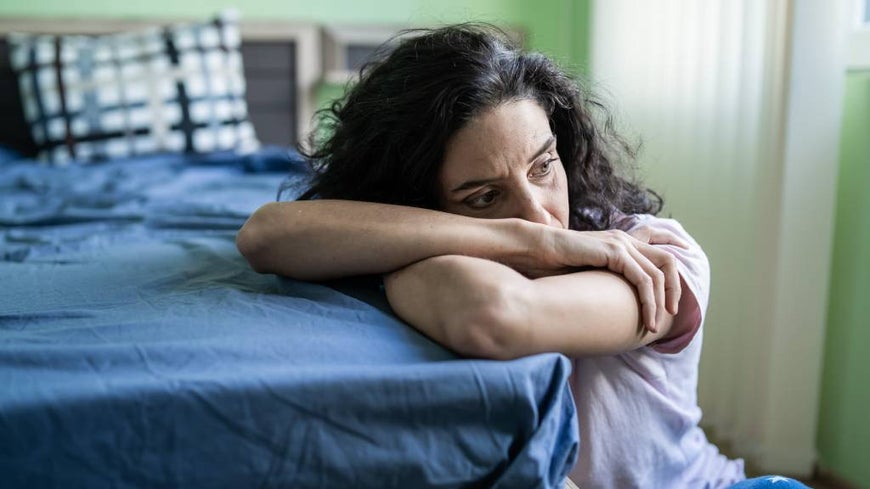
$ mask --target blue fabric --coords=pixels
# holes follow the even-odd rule
[[[21,154],[13,149],[1,144],[0,145],[0,166],[16,161],[23,158]]]
[[[253,209],[271,199],[287,174],[304,176],[304,162],[286,151],[275,148],[243,158],[221,155],[191,160],[173,155],[81,167],[55,168],[19,162],[0,166],[0,475],[3,487],[291,487],[296,488],[387,487],[558,487],[577,458],[578,442],[574,406],[566,382],[570,366],[564,357],[552,354],[504,362],[459,359],[395,318],[376,285],[365,279],[313,285],[252,272],[234,247],[234,233]]]
[[[790,478],[779,476],[772,476],[768,475],[749,479],[742,481],[731,486],[729,489],[806,489],[809,487],[798,481]]]

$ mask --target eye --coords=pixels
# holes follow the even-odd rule
[[[542,177],[548,175],[552,170],[554,162],[558,161],[558,158],[549,155],[548,154],[549,158],[543,162],[537,165],[532,172],[532,176],[537,177]]]
[[[495,190],[490,190],[481,194],[469,198],[464,202],[470,207],[476,209],[482,209],[487,207],[493,204],[498,196],[499,192]]]

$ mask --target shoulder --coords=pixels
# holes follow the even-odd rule
[[[710,277],[710,267],[708,258],[700,245],[690,233],[675,219],[657,217],[649,215],[635,215],[629,217],[626,228],[628,232],[643,226],[669,231],[689,244],[687,248],[674,245],[657,245],[671,253],[676,260],[681,279],[682,293],[678,314],[674,321],[671,334],[651,346],[657,351],[665,353],[676,353],[686,347],[701,327],[704,319],[709,301]]]

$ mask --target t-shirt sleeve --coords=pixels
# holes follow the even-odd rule
[[[661,353],[678,353],[689,344],[701,327],[707,310],[710,284],[710,269],[708,259],[699,245],[676,220],[659,218],[647,215],[637,216],[637,218],[629,230],[644,226],[669,231],[690,244],[688,250],[674,245],[657,245],[671,253],[676,259],[681,282],[682,290],[678,313],[667,336],[648,346]]]

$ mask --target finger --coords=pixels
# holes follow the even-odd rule
[[[654,333],[658,331],[666,311],[666,283],[664,273],[649,259],[638,248],[634,248],[631,252],[634,258],[651,280],[652,282],[652,289],[656,306],[654,323],[653,328],[649,330]],[[641,247],[652,248],[650,245],[639,244]],[[656,250],[653,247],[653,251],[660,251]]]
[[[627,248],[625,248],[623,258],[615,262],[622,262],[622,269],[611,268],[611,270],[622,275],[635,286],[641,305],[642,319],[642,323],[646,329],[652,332],[657,332],[656,326],[657,304],[653,280]]]
[[[666,297],[667,311],[674,316],[678,313],[678,308],[681,295],[681,284],[676,259],[668,252],[650,245],[639,245],[639,251],[657,267],[663,275],[664,279],[664,292]]]
[[[661,268],[666,277],[666,292],[668,299],[668,311],[675,316],[679,313],[679,303],[681,298],[682,288],[682,284],[675,260]]]
[[[690,246],[688,242],[675,234],[666,230],[659,229],[651,231],[650,238],[648,242],[651,244],[656,244],[665,245],[663,244],[674,245],[687,250]]]
[[[685,249],[689,249],[689,243],[675,234],[667,230],[654,228],[647,226],[642,226],[632,230],[629,234],[634,238],[649,244],[664,245],[674,245]]]
[[[636,287],[643,315],[643,323],[646,329],[653,333],[657,332],[661,313],[665,305],[662,299],[662,294],[656,291],[661,288],[661,284],[657,284],[655,279],[656,275],[661,273],[643,254],[638,251],[637,246],[643,246],[654,249],[651,245],[647,245],[625,233],[620,231],[611,233],[612,238],[618,243],[617,247],[620,251],[618,263],[622,264],[623,270],[614,270],[623,275]]]
[[[653,229],[648,226],[639,226],[629,231],[628,234],[634,238],[640,241],[648,243]]]

